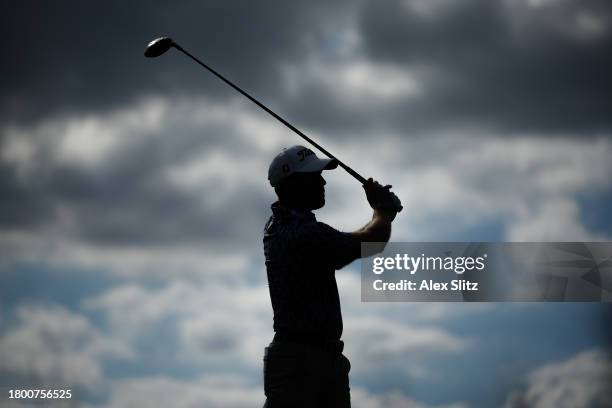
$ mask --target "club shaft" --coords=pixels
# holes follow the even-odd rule
[[[354,170],[345,164],[301,131],[256,99],[209,66],[201,61],[179,45],[173,42],[172,46],[186,55],[230,86],[275,118],[312,145],[328,157],[337,161],[339,166],[343,168],[347,172],[362,184],[366,184],[366,179]]]

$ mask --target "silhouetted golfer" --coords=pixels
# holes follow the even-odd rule
[[[294,146],[282,151],[272,162],[269,169],[269,181],[274,188],[279,200],[272,205],[272,215],[266,226],[263,240],[269,286],[274,316],[274,338],[264,353],[264,387],[267,398],[264,408],[293,407],[326,407],[341,408],[350,407],[349,379],[350,361],[342,354],[344,343],[340,340],[343,329],[341,311],[335,275],[335,271],[361,257],[360,242],[387,242],[390,236],[391,226],[400,205],[399,200],[389,189],[370,179],[364,186],[367,198],[374,211],[372,220],[355,232],[345,233],[317,221],[312,211],[325,205],[325,182],[321,171],[336,168],[338,163],[330,159],[320,159],[310,150],[302,146]]]

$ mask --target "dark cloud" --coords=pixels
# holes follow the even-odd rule
[[[609,131],[612,123],[609,113],[612,107],[612,54],[608,51],[612,44],[612,4],[604,1],[568,1],[550,2],[544,7],[530,7],[522,2],[493,2],[485,0],[471,0],[460,2],[430,2],[431,14],[407,6],[408,2],[369,2],[361,15],[360,28],[369,55],[372,59],[405,67],[424,67],[434,73],[425,85],[426,94],[417,101],[393,107],[387,113],[392,122],[402,129],[414,126],[443,127],[455,124],[519,131],[584,132]]]
[[[169,118],[169,124],[159,132],[144,133],[138,143],[124,144],[99,166],[90,166],[58,159],[52,149],[41,149],[34,157],[36,164],[25,177],[21,176],[14,166],[0,162],[0,188],[3,198],[0,208],[0,230],[34,233],[53,227],[66,238],[101,246],[180,246],[186,244],[206,244],[209,248],[233,245],[246,241],[257,242],[269,209],[271,190],[259,188],[246,182],[228,193],[222,177],[212,178],[192,189],[181,188],[169,180],[166,173],[170,167],[188,163],[210,149],[218,148],[230,138],[239,138],[231,128],[222,129],[213,124],[195,129],[186,124],[181,126]],[[220,192],[228,196],[223,205],[210,204]],[[238,159],[248,147],[237,145],[233,152]],[[237,213],[245,218],[240,222],[235,222]],[[65,222],[66,213],[71,221]]]
[[[235,2],[219,1],[170,3],[161,1],[148,1],[87,3],[76,1],[56,3],[27,1],[4,1],[0,30],[3,40],[3,63],[0,69],[1,85],[0,104],[3,120],[25,120],[51,114],[60,110],[104,109],[124,104],[146,93],[185,93],[230,94],[226,87],[182,56],[170,55],[152,61],[143,56],[144,46],[157,35],[170,35],[187,48],[247,88],[264,95],[273,91],[279,62],[300,57],[302,33],[316,21],[318,2],[239,1]]]
[[[339,133],[374,125],[410,131],[459,125],[526,131],[608,131],[612,125],[609,114],[612,103],[612,55],[607,51],[612,43],[612,5],[602,0],[544,2],[540,7],[529,7],[526,2],[471,0],[459,2],[433,1],[370,1],[357,5],[341,2],[261,2],[189,1],[176,4],[138,1],[126,3],[108,2],[93,4],[71,1],[54,4],[46,2],[5,2],[0,31],[4,40],[0,104],[3,121],[27,120],[69,110],[118,108],[148,94],[204,94],[223,99],[236,94],[181,55],[169,55],[152,61],[142,56],[144,45],[155,36],[166,33],[301,126]],[[401,69],[419,69],[427,74],[419,77],[426,92],[421,97],[380,106],[369,106],[369,100],[357,101],[358,110],[338,104],[327,84],[313,84],[290,98],[284,94],[279,79],[281,63],[299,65],[313,53],[334,53],[333,36],[329,31],[335,18],[356,14],[357,28],[370,61],[393,64]],[[320,44],[311,45],[314,37]]]
[[[24,232],[34,232],[62,225],[59,217],[61,208],[68,209],[75,225],[64,225],[63,237],[101,246],[154,245],[173,246],[188,243],[208,243],[211,247],[240,242],[246,231],[258,236],[265,220],[261,216],[267,213],[268,198],[264,191],[251,188],[243,188],[232,197],[227,204],[219,208],[210,208],[198,192],[186,192],[162,180],[158,172],[149,172],[153,167],[138,165],[139,169],[124,168],[103,174],[93,174],[67,166],[46,168],[45,181],[38,181],[39,189],[26,188],[13,178],[6,185],[13,186],[14,191],[7,191],[9,200],[2,200],[0,226],[4,231],[17,230]],[[250,210],[254,215],[245,218],[252,220],[260,219],[262,225],[247,225],[233,222],[236,213],[244,215]],[[216,195],[215,182],[204,187],[210,196]]]
[[[585,134],[611,130],[612,54],[608,51],[612,42],[612,8],[608,1],[549,1],[539,9],[522,3],[484,0],[416,2],[363,2],[358,7],[349,3],[301,2],[145,2],[141,0],[127,3],[107,2],[93,4],[73,1],[57,3],[24,1],[4,3],[0,31],[4,40],[0,95],[1,122],[21,125],[26,133],[44,118],[56,117],[61,112],[100,112],[123,109],[148,94],[188,97],[204,93],[213,101],[221,103],[234,92],[181,55],[170,55],[151,61],[142,55],[145,44],[158,34],[169,34],[303,129],[315,129],[335,137],[369,129],[392,130],[407,134],[464,126],[487,130]],[[219,145],[238,153],[247,148],[231,140],[231,123],[186,128],[179,117],[163,126],[162,132],[115,153],[105,167],[92,170],[55,162],[49,157],[35,157],[39,170],[26,183],[12,164],[0,162],[0,190],[5,198],[1,203],[0,228],[35,229],[54,223],[60,209],[68,207],[78,222],[73,237],[101,244],[169,244],[204,240],[236,243],[245,231],[244,220],[260,220],[269,203],[270,191],[248,187],[233,194],[223,208],[208,209],[197,191],[187,193],[163,180],[162,173],[169,165],[189,160],[196,153]],[[307,83],[295,95],[282,88],[281,64],[291,64],[298,69],[311,56],[338,58],[329,31],[336,17],[355,16],[356,28],[363,45],[363,57],[373,62],[416,71],[425,93],[383,104],[356,98],[344,104],[328,83]],[[206,192],[214,197],[221,181],[211,181]],[[259,234],[260,224],[247,227]],[[247,217],[245,211],[257,211],[257,216]],[[346,28],[344,19],[337,30]]]
[[[13,166],[0,162],[0,195],[2,198],[0,201],[0,229],[9,230],[16,229],[27,230],[34,229],[39,225],[52,217],[54,212],[48,201],[44,195],[40,193],[36,184],[24,183],[20,178],[16,170]]]

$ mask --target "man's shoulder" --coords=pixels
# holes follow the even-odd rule
[[[334,269],[338,269],[360,257],[360,242],[348,233],[340,231],[323,222],[317,220],[313,217],[309,219],[297,218],[277,220],[273,217],[264,236],[264,245],[267,257],[273,257],[277,255],[282,259],[301,259],[307,263],[317,259],[319,263],[326,258]]]
[[[295,230],[294,239],[299,245],[309,246],[314,245],[323,249],[332,249],[339,245],[343,245],[353,240],[349,233],[342,232],[335,228],[323,222],[314,220],[310,222],[300,224]]]
[[[273,232],[293,234],[297,234],[312,233],[329,229],[331,227],[315,219],[311,219],[295,217],[279,218],[280,217],[271,216],[265,226],[264,231],[267,232]]]
[[[317,220],[314,218],[310,219],[302,218],[292,218],[278,219],[273,216],[268,221],[264,229],[264,234],[271,236],[273,235],[285,239],[308,239],[311,237],[323,235],[336,234],[341,232],[326,223]]]
[[[272,205],[273,214],[264,227],[264,240],[278,240],[296,242],[307,242],[315,240],[320,241],[328,241],[343,238],[348,234],[344,233],[325,223],[317,220],[314,214],[309,211],[299,211],[284,209],[276,203]]]
[[[340,232],[324,222],[318,221],[315,219],[310,221],[302,223],[299,226],[295,227],[304,233],[321,233]]]

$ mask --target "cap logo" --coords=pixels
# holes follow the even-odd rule
[[[290,172],[290,168],[288,164],[284,164],[283,163],[282,168],[283,173],[288,173]]]
[[[299,161],[304,161],[306,157],[315,154],[309,149],[305,148],[298,151],[297,154],[299,157]]]

